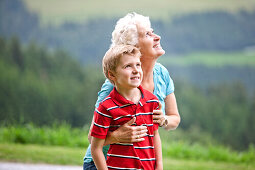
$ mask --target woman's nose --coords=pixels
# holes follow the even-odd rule
[[[159,41],[161,38],[159,35],[155,34],[154,35],[154,41]]]

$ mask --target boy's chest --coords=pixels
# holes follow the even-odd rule
[[[127,107],[124,107],[116,109],[110,111],[113,118],[111,125],[123,125],[134,117],[136,117],[136,125],[146,125],[153,124],[152,119],[153,112],[153,108],[152,106],[147,104],[142,107],[139,105],[131,105]]]

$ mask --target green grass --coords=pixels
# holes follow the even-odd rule
[[[222,161],[232,163],[250,163],[255,162],[255,148],[251,145],[249,149],[245,151],[235,151],[225,146],[220,145],[215,142],[210,135],[201,132],[194,129],[190,131],[185,131],[177,130],[169,132],[164,130],[160,129],[160,134],[162,142],[163,156],[169,158],[190,160],[213,161]],[[80,148],[87,148],[88,144],[87,135],[88,131],[86,129],[88,128],[71,128],[68,124],[63,124],[50,126],[37,127],[31,124],[25,125],[0,126],[0,143],[25,144],[24,146],[30,146],[30,144],[35,144],[39,145],[44,146],[48,148],[52,147],[58,152],[58,148],[61,146],[67,147],[75,149]],[[10,146],[9,152],[1,155],[10,154],[16,154],[14,150]],[[38,158],[38,160],[43,159],[43,156],[39,154],[42,158]],[[30,156],[32,158],[37,155],[34,154]],[[59,160],[63,154],[60,154]],[[41,152],[39,149],[37,153]],[[24,145],[16,145],[18,146],[22,146]],[[57,146],[55,148],[52,146]],[[19,157],[20,155],[16,155]],[[7,158],[10,156],[6,156]]]
[[[250,164],[240,164],[221,162],[208,161],[194,160],[179,160],[167,158],[164,158],[164,170],[205,170],[248,170],[255,169],[255,166]]]
[[[225,11],[234,12],[241,10],[246,10],[250,11],[255,9],[255,1],[253,0],[239,1],[241,0],[226,0],[222,1],[208,0],[198,0],[194,1],[186,0],[178,1],[180,0],[162,0],[158,1],[142,0],[137,1],[135,0],[124,1],[114,0],[103,1],[99,0],[88,1],[80,0],[71,1],[67,0],[23,0],[28,8],[32,11],[39,14],[39,15],[43,24],[47,23],[58,24],[62,23],[67,20],[80,22],[85,21],[92,18],[102,17],[106,17],[110,18],[115,17],[119,17],[125,15],[126,13],[135,11],[142,14],[147,15],[154,19],[169,20],[172,16],[186,14],[192,12],[197,12],[221,10]]]
[[[255,52],[248,54],[244,52],[237,52],[225,53],[215,52],[213,53],[195,53],[184,56],[163,56],[163,57],[159,59],[159,62],[164,64],[166,66],[186,66],[201,65],[209,67],[222,67],[227,66],[244,67],[248,66],[253,67],[255,67]]]
[[[82,165],[82,159],[84,155],[85,151],[85,147],[84,149],[80,148],[57,146],[52,146],[36,145],[30,144],[26,145],[22,144],[11,144],[3,143],[1,144],[0,145],[0,160],[3,161],[19,162],[32,163],[44,163],[53,164],[74,165]]]
[[[21,144],[12,144],[0,143],[0,161],[22,162],[29,163],[41,163],[71,165],[78,165],[82,166],[82,162],[85,151],[85,148],[76,148],[53,146],[31,145],[32,144],[27,145]],[[193,160],[177,159],[169,157],[163,156],[164,170],[187,170],[185,169],[194,170],[222,170],[229,169],[234,170],[251,169],[255,169],[255,165],[251,163],[249,164],[242,163],[222,162],[198,160]]]

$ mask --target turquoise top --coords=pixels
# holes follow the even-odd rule
[[[170,76],[168,71],[164,66],[159,63],[156,63],[153,69],[153,75],[154,85],[154,89],[153,94],[157,96],[162,105],[162,109],[164,114],[165,114],[165,104],[164,100],[166,97],[168,95],[174,92],[174,86],[173,81]],[[99,103],[106,97],[109,95],[112,90],[114,86],[112,85],[108,79],[106,79],[104,83],[101,88],[101,89],[98,93],[98,97],[95,107],[98,107]],[[91,162],[92,160],[91,151],[91,147],[89,144],[86,154],[84,158],[84,162]],[[106,158],[106,154],[109,148],[109,145],[103,147],[103,151]]]

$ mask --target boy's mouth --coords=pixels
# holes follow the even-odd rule
[[[137,76],[135,77],[131,77],[131,80],[139,80],[141,78]]]

